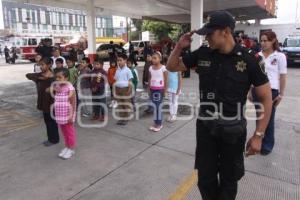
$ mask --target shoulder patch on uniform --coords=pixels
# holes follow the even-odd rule
[[[206,67],[210,67],[211,65],[211,61],[202,60],[198,60],[198,66]]]
[[[244,61],[241,61],[237,62],[236,66],[235,66],[237,70],[237,71],[242,72],[246,70],[247,68],[247,63],[244,62]]]

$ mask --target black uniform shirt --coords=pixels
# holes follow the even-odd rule
[[[249,52],[249,50],[243,47],[236,45],[231,53],[227,54],[220,54],[217,50],[213,50],[207,47],[202,47],[191,53],[184,55],[183,60],[185,66],[189,68],[196,67],[196,71],[199,75],[200,105],[200,112],[206,112],[207,110],[213,113],[218,112],[226,116],[232,117],[235,116],[244,116],[244,108],[247,98],[247,94],[251,85],[258,86],[262,85],[268,82],[267,76],[264,70],[264,66],[262,60]]]

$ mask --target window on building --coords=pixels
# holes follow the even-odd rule
[[[40,24],[41,24],[40,11],[41,10],[37,10],[36,15],[37,13],[37,23]]]
[[[37,45],[37,39],[35,38],[29,38],[28,41],[28,45]]]
[[[62,25],[63,24],[62,19],[62,13],[58,13],[58,17],[59,21],[58,19],[59,25]]]
[[[32,20],[31,17],[31,10],[26,10],[26,21],[29,22]]]
[[[20,45],[27,46],[27,40],[28,42],[27,38],[23,38],[22,40],[22,44]]]
[[[106,28],[106,19],[104,18],[102,18],[102,28]]]
[[[52,25],[52,30],[56,30],[56,28],[57,30],[56,25]]]
[[[106,21],[106,27],[110,28],[114,27],[113,26],[112,18],[107,18]]]
[[[100,17],[96,18],[96,26],[97,28],[101,28],[102,26],[102,18],[98,18]]]
[[[76,18],[77,20],[76,15],[72,15],[73,20],[72,18],[72,20],[73,24],[71,25],[76,26],[77,25]]]
[[[59,30],[63,30],[63,26],[61,24],[59,27]]]
[[[43,24],[45,25],[43,25],[43,30],[48,30],[48,25]]]
[[[63,18],[62,18],[63,20],[63,24],[64,26],[68,26],[69,24],[69,18],[68,14],[63,14]]]
[[[80,26],[80,15],[77,15],[77,21],[76,26]]]
[[[12,29],[17,29],[17,23],[12,23]]]
[[[83,27],[86,27],[86,16],[83,16]]]
[[[31,19],[32,19],[31,21],[34,25],[36,22],[36,12],[37,11],[33,10],[31,12]]]
[[[41,24],[51,24],[49,23],[46,23],[46,14],[45,11],[41,10],[40,13]],[[48,17],[49,22],[50,22],[50,20]],[[49,16],[49,14],[47,15],[48,16]]]
[[[52,12],[50,13],[51,15],[52,22],[51,23],[52,25],[56,25],[57,24],[56,17],[56,13]]]
[[[22,29],[28,29],[28,23],[22,23]]]
[[[18,22],[22,22],[22,9],[20,8],[16,9],[18,10]]]
[[[27,14],[26,9],[22,9],[22,22],[27,22]]]
[[[71,14],[69,14],[69,25],[72,26],[73,24],[73,15]]]
[[[17,20],[16,17],[17,19],[16,12],[15,10],[11,10],[11,24],[14,23],[18,22],[17,21]]]

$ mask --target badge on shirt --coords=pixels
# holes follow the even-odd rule
[[[211,61],[209,61],[199,60],[198,62],[198,66],[206,67],[210,67],[211,65]]]
[[[235,66],[237,70],[237,71],[242,72],[246,70],[247,66],[247,65],[244,61],[240,61],[238,62],[237,62],[236,66]]]
[[[271,65],[277,65],[277,60],[278,59],[274,58],[271,63]]]

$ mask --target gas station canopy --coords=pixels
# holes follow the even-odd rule
[[[89,55],[92,59],[96,51],[95,38],[95,19],[96,15],[113,15],[124,16],[132,18],[148,18],[178,23],[191,23],[191,29],[194,30],[203,26],[203,17],[213,11],[220,10],[226,10],[230,12],[235,16],[237,20],[260,19],[274,17],[276,12],[276,0],[15,0],[22,3],[45,5],[55,7],[82,10],[86,11],[87,17],[88,49]],[[193,36],[193,41],[191,44],[192,51],[201,45],[201,37],[195,33]]]
[[[179,23],[190,23],[191,19],[190,15],[191,11],[191,2],[196,0],[94,0],[95,14],[127,16],[133,18],[155,19]],[[276,9],[275,0],[203,0],[204,17],[211,12],[217,10],[227,10],[233,14],[238,20],[261,19],[275,17],[276,13]],[[90,0],[16,0],[25,3],[44,5],[66,8],[86,10],[86,6]]]

